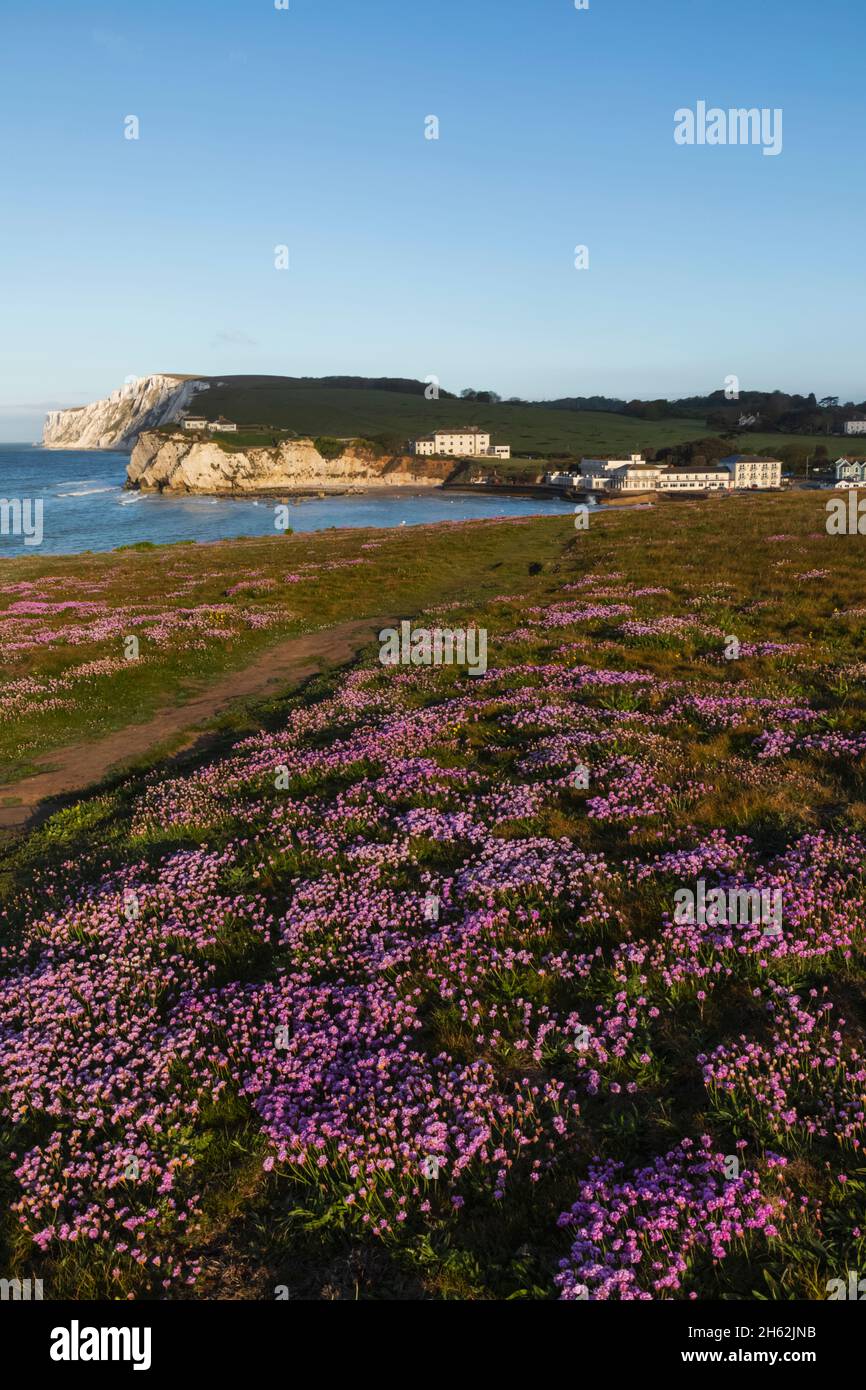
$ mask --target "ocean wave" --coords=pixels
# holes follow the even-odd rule
[[[86,489],[56,494],[58,498],[82,497],[100,494],[119,490],[115,484],[114,486]]]

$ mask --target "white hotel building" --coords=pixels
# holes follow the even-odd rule
[[[646,463],[639,456],[628,463],[619,466],[608,477],[607,490],[619,492],[644,492],[657,490],[663,486],[662,479],[665,471],[662,465]]]
[[[467,457],[489,457],[503,459],[510,459],[511,455],[510,445],[501,445],[491,446],[489,432],[485,432],[476,427],[465,427],[459,430],[438,430],[431,434],[415,440],[412,446],[415,455]]]
[[[611,487],[613,476],[620,470],[646,466],[642,457],[638,453],[625,460],[586,458],[580,461],[580,481],[584,487],[593,490],[606,490]]]
[[[629,460],[588,458],[581,461],[579,474],[561,471],[548,473],[545,477],[546,484],[578,491],[619,492],[698,492],[781,487],[782,463],[777,460],[752,458],[748,456],[732,456],[716,464],[701,464],[669,465],[662,463],[648,463],[639,455],[632,455]]]
[[[730,475],[732,489],[754,489],[777,488],[781,487],[782,461],[745,455],[734,455],[721,460],[721,467],[726,468]]]
[[[669,466],[662,471],[658,487],[665,491],[701,491],[728,490],[732,487],[730,471],[726,468],[721,466],[691,464],[680,466]]]

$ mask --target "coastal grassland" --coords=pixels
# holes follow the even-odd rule
[[[332,672],[258,710],[258,731],[176,768],[158,766],[70,807],[6,846],[2,867],[0,1022],[7,1042],[1,1097],[9,1158],[0,1171],[6,1272],[42,1276],[48,1297],[121,1297],[528,1299],[606,1297],[818,1299],[866,1259],[866,1069],[866,775],[863,538],[827,536],[823,497],[744,497],[593,515],[585,533],[559,518],[482,528],[496,588],[446,587],[443,561],[418,626],[481,624],[488,632],[488,673],[380,666],[372,649],[350,674]],[[675,892],[697,883],[779,891],[784,907],[779,937],[755,922],[691,926],[674,920]],[[472,530],[453,527],[442,542],[461,571]]]
[[[101,554],[23,558],[0,562],[0,642],[4,667],[0,695],[0,783],[23,777],[54,748],[85,741],[145,719],[186,699],[228,672],[238,670],[282,639],[356,619],[388,614],[409,616],[437,598],[481,597],[524,574],[531,560],[552,561],[562,548],[568,527],[548,528],[539,523],[502,530],[504,523],[481,521],[456,531],[451,523],[386,531],[347,530],[159,548],[143,546]],[[139,658],[126,660],[126,640],[138,637]]]

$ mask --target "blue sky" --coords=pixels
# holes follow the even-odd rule
[[[745,388],[782,388],[865,398],[863,257],[866,197],[862,174],[866,5],[854,0],[591,0],[586,12],[563,0],[297,0],[282,12],[269,0],[166,0],[22,4],[6,0],[0,61],[0,325],[0,439],[35,438],[45,408],[94,400],[132,376],[152,372],[437,375],[449,390],[472,386],[538,398],[567,394],[678,395],[720,388],[733,373]],[[710,106],[782,108],[785,147],[776,159],[753,147],[680,147],[673,141],[674,112],[704,99]],[[290,270],[274,269],[274,246],[290,249]],[[123,139],[127,115],[140,118],[140,139]],[[577,244],[589,247],[590,269],[573,268]],[[423,138],[429,114],[441,122],[438,141]]]

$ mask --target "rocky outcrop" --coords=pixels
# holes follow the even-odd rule
[[[377,457],[371,450],[351,445],[337,458],[323,458],[310,438],[287,441],[273,447],[236,448],[229,444],[175,434],[148,432],[139,437],[127,469],[127,487],[176,493],[230,494],[332,491],[407,486],[439,486],[455,469],[452,461],[410,457]]]
[[[131,450],[142,432],[177,420],[187,411],[196,392],[209,388],[206,381],[169,375],[156,374],[129,381],[107,398],[82,407],[50,412],[47,416],[43,433],[43,448]]]

